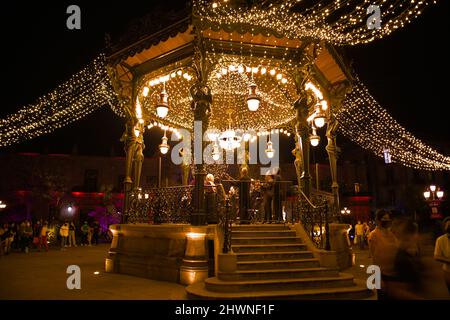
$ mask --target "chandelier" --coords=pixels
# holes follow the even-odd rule
[[[237,134],[235,130],[231,128],[231,125],[232,121],[231,116],[232,110],[228,109],[227,112],[229,116],[229,122],[228,129],[221,134],[220,135],[218,139],[220,147],[223,149],[230,151],[240,147],[242,139],[242,137]]]

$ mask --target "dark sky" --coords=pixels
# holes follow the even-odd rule
[[[126,30],[129,20],[145,15],[158,1],[142,1],[130,0],[126,2],[97,1],[36,1],[25,4],[17,2],[2,4],[1,35],[3,60],[2,71],[2,98],[0,118],[11,113],[49,91],[91,61],[103,47],[105,32],[116,34]],[[377,99],[401,124],[421,138],[431,141],[435,140],[450,141],[450,133],[446,111],[448,107],[448,78],[450,66],[446,42],[449,38],[449,1],[441,0],[438,4],[427,9],[424,14],[404,29],[395,33],[388,38],[373,43],[345,49],[349,59],[353,60],[355,69]],[[82,120],[48,135],[8,148],[2,148],[0,152],[18,151],[60,153],[69,153],[76,144],[80,154],[95,155],[109,155],[112,147],[118,156],[123,152],[119,139],[123,130],[123,121],[105,107]],[[66,8],[72,4],[80,5],[82,13],[82,30],[68,30],[66,26]],[[160,141],[156,138],[154,142],[147,141],[146,155],[151,155]],[[184,2],[175,0],[160,1],[169,8]]]

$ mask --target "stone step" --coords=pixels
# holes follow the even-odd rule
[[[287,230],[291,230],[289,226],[288,225],[280,224],[251,224],[247,225],[233,225],[232,227],[232,231],[236,230],[237,231],[271,231],[282,230],[280,231]]]
[[[235,253],[237,257],[238,262],[242,261],[273,260],[281,260],[306,259],[310,259],[314,258],[312,251],[287,251],[285,252],[253,252]]]
[[[338,274],[338,276],[328,277],[315,277],[301,278],[279,279],[249,280],[224,281],[216,277],[205,279],[205,285],[207,290],[217,292],[247,292],[270,291],[310,289],[314,288],[318,289],[346,287],[351,287],[355,285],[352,275],[346,274]]]
[[[302,241],[300,237],[292,236],[288,237],[236,237],[232,237],[232,245],[249,244],[275,244],[284,243],[282,244],[291,243],[301,243]]]
[[[334,300],[343,299],[347,300],[354,299],[369,299],[374,296],[374,293],[365,287],[365,282],[355,280],[356,285],[346,287],[326,288],[296,289],[289,289],[291,290],[282,289],[266,291],[224,292],[219,292],[209,291],[206,287],[204,283],[198,283],[188,286],[186,289],[189,299],[200,299],[204,300],[211,299],[237,300],[241,299],[276,300],[282,299],[283,300],[307,300],[330,299]]]
[[[297,243],[292,244],[292,243],[267,244],[236,244],[232,243],[232,251],[236,253],[242,253],[244,252],[248,253],[259,252],[267,252],[265,253],[279,252],[304,251],[308,250],[305,244]]]
[[[253,230],[249,231],[245,230],[246,231],[238,230],[233,230],[232,233],[232,238],[239,237],[237,238],[244,237],[254,238],[265,237],[294,237],[296,236],[296,232],[292,230],[274,230],[276,231],[268,230],[261,230],[263,231],[257,230],[259,231]]]
[[[265,260],[243,261],[237,261],[237,270],[257,270],[280,269],[287,269],[310,268],[315,268],[320,267],[319,259],[311,258],[313,259],[302,259],[280,260]]]
[[[331,269],[324,268],[318,267],[313,268],[307,268],[285,269],[276,269],[254,270],[239,270],[235,272],[230,273],[218,272],[218,279],[225,281],[237,281],[260,280],[282,279],[303,278],[333,277],[338,276],[338,271]]]

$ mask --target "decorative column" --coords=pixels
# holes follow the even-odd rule
[[[190,93],[192,100],[191,108],[194,113],[194,138],[193,136],[194,150],[195,171],[194,175],[195,181],[193,200],[194,204],[194,211],[191,216],[191,225],[207,225],[204,195],[204,184],[206,173],[203,161],[203,152],[206,144],[203,140],[204,133],[207,131],[210,117],[212,100],[211,89],[207,86],[207,82],[209,71],[209,64],[206,59],[206,52],[203,45],[201,34],[196,30],[194,62],[193,65],[197,75],[197,81],[190,89]],[[195,129],[195,124],[201,121],[200,131]],[[196,143],[195,139],[201,139],[201,143]],[[199,145],[202,150],[195,150]],[[196,159],[199,155],[202,159]]]
[[[124,195],[125,193],[124,205],[121,223],[127,223],[127,216],[129,204],[129,198],[132,187],[133,182],[131,178],[133,161],[134,159],[136,147],[136,136],[134,132],[135,124],[138,122],[132,117],[127,115],[127,120],[125,126],[125,130],[120,140],[124,143],[124,149],[126,157],[125,168],[125,177],[123,182],[124,186]]]
[[[299,72],[297,71],[294,78],[297,86],[297,91],[299,98],[294,103],[294,108],[296,111],[296,133],[298,136],[298,146],[302,161],[302,173],[300,177],[300,186],[302,190],[309,199],[312,187],[311,184],[310,163],[309,154],[310,150],[309,135],[309,126],[307,122],[309,111],[309,107],[313,101],[312,97],[304,89],[304,84],[308,76],[307,67]]]
[[[335,217],[339,216],[340,212],[339,185],[337,175],[337,163],[340,153],[340,149],[337,145],[336,139],[337,135],[338,122],[335,115],[341,107],[341,106],[346,94],[351,91],[351,85],[345,81],[336,85],[329,90],[329,109],[327,113],[327,128],[326,135],[328,143],[326,147],[326,150],[328,154],[330,166],[330,172],[332,180],[331,190],[332,189],[334,204],[332,211]]]
[[[196,144],[194,140],[194,145],[201,146],[201,150],[195,152],[194,160],[196,160],[194,177],[195,181],[194,192],[194,211],[192,214],[191,225],[207,225],[204,196],[204,184],[206,173],[205,166],[203,162],[203,151],[205,147],[205,143],[203,140],[203,136],[208,127],[210,109],[210,105],[212,102],[212,98],[209,87],[208,87],[203,83],[196,83],[191,89],[191,95],[193,100],[192,104],[192,108],[194,112],[194,122],[201,122],[200,133],[198,130],[194,130],[194,139],[202,139],[201,144]],[[202,159],[195,159],[195,156],[200,156]]]
[[[140,186],[141,174],[142,170],[142,166],[144,159],[143,151],[145,148],[143,136],[145,130],[143,125],[142,124],[138,124],[135,130],[138,130],[139,134],[136,138],[135,149],[135,155],[133,160],[134,162],[134,167],[133,186],[133,190],[137,190]]]
[[[333,213],[336,217],[339,213],[340,204],[339,201],[339,185],[337,181],[337,163],[339,152],[340,151],[336,143],[336,131],[338,124],[336,120],[333,115],[329,115],[328,121],[326,135],[328,142],[326,149],[329,158],[331,178],[332,178],[332,185],[331,185],[334,203],[333,209]]]
[[[302,154],[301,150],[300,141],[298,134],[295,135],[296,146],[295,144],[295,149],[292,150],[292,153],[295,157],[294,164],[296,172],[297,181],[299,186],[301,185],[301,178],[300,180],[303,171],[302,166]]]

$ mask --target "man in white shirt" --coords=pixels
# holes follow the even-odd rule
[[[435,246],[434,258],[438,261],[443,263],[444,276],[449,293],[450,293],[450,216],[443,220],[444,229],[446,233],[438,238],[437,238]]]

